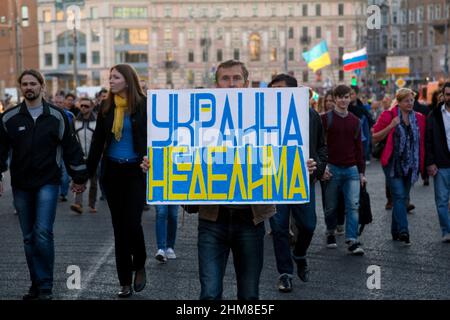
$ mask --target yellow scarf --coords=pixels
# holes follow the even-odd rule
[[[124,116],[125,112],[126,111],[128,107],[127,100],[118,95],[114,95],[115,108],[114,115],[114,120],[113,124],[112,131],[114,134],[116,141],[120,141],[122,136],[122,132]]]

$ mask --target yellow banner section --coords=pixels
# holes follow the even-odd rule
[[[148,190],[148,198],[153,200],[155,188],[162,188],[164,200],[195,200],[199,201],[224,200],[253,200],[253,193],[256,189],[261,187],[263,191],[263,200],[277,200],[277,194],[281,194],[284,200],[293,200],[300,195],[302,199],[307,199],[307,191],[304,183],[308,176],[301,149],[296,147],[292,165],[288,163],[287,146],[282,146],[280,156],[277,160],[271,145],[261,147],[263,162],[255,168],[252,163],[253,152],[257,152],[251,146],[247,146],[246,159],[241,159],[238,150],[235,150],[234,159],[231,169],[231,174],[218,174],[213,172],[217,167],[212,158],[214,154],[227,152],[227,148],[221,146],[207,147],[206,153],[207,161],[202,163],[201,149],[196,149],[193,155],[194,163],[174,163],[173,154],[181,153],[185,154],[189,149],[183,146],[175,147],[171,146],[163,148],[163,158],[155,161],[153,148],[149,148],[149,159],[152,166],[149,171]],[[179,182],[189,186],[184,193],[176,193],[174,189]],[[154,171],[163,170],[162,179],[155,179]],[[262,177],[254,179],[252,174],[255,169],[262,173]],[[217,183],[224,184],[228,187],[218,191]],[[288,166],[292,166],[292,170],[288,170]],[[158,163],[157,167],[153,166]]]
[[[399,68],[388,68],[387,71],[388,74],[395,74],[393,75],[400,74],[408,74],[410,73],[410,69],[409,68],[401,67]]]

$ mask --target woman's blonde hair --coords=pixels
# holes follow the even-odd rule
[[[415,95],[416,95],[414,91],[408,88],[402,88],[396,91],[395,99],[397,102],[401,102],[404,99],[410,94],[413,96],[414,99]]]

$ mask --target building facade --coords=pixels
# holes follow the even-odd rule
[[[410,85],[418,84],[432,80],[437,80],[448,77],[448,46],[450,39],[450,0],[380,0],[378,1],[369,1],[369,4],[379,5],[381,9],[382,21],[381,30],[369,30],[368,35],[369,62],[373,71],[377,78],[387,77],[386,73],[386,56],[410,56],[410,74],[404,76]]]
[[[36,12],[37,12],[37,5],[35,0],[5,0],[1,2],[0,11],[0,99],[3,98],[5,88],[12,88],[16,87],[17,77],[24,68],[39,68],[38,57],[39,57],[38,28]],[[19,50],[15,50],[18,46]]]
[[[106,85],[110,67],[117,63],[128,63],[134,66],[142,78],[146,79],[150,88],[188,88],[212,86],[215,69],[220,62],[230,59],[238,59],[246,63],[249,69],[251,86],[261,86],[270,81],[273,75],[282,72],[291,72],[301,83],[315,87],[323,87],[340,82],[349,83],[352,75],[342,71],[341,60],[343,53],[353,51],[366,45],[366,15],[367,1],[330,0],[326,1],[251,1],[187,0],[183,1],[133,0],[121,1],[97,0],[73,1],[81,6],[80,28],[76,33],[78,41],[77,54],[79,81],[81,85]],[[50,0],[38,0],[39,39],[50,38],[56,40],[40,48],[40,66],[48,78],[52,78],[53,88],[73,88],[73,29],[68,28],[65,8]],[[334,64],[315,73],[308,69],[301,54],[319,43],[322,39],[326,40]],[[63,1],[66,6],[71,1]]]

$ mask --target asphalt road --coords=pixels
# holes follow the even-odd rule
[[[409,217],[412,246],[406,247],[390,239],[390,211],[384,210],[384,177],[377,161],[367,167],[368,189],[371,196],[374,222],[367,226],[361,238],[366,254],[362,257],[349,256],[342,236],[338,237],[338,249],[332,250],[325,247],[325,229],[320,197],[320,188],[316,185],[318,224],[309,253],[309,262],[311,270],[310,282],[304,284],[296,277],[294,281],[294,290],[290,293],[280,293],[277,289],[277,276],[271,236],[267,235],[265,241],[265,259],[260,288],[260,299],[271,300],[375,299],[450,299],[450,245],[441,243],[439,225],[434,203],[433,185],[425,188],[420,180],[412,189],[411,200],[417,207]],[[55,227],[56,260],[54,274],[54,298],[63,300],[86,299],[115,299],[119,287],[115,267],[113,232],[109,212],[105,202],[99,200],[97,213],[74,214],[69,208],[70,202],[59,203]],[[198,275],[196,236],[197,215],[180,214],[176,250],[178,258],[161,266],[153,257],[156,250],[154,227],[155,213],[153,209],[144,212],[143,221],[148,256],[147,267],[147,286],[143,292],[133,295],[131,299],[174,300],[194,300],[198,298],[200,289]],[[18,219],[13,213],[11,190],[6,182],[6,191],[0,199],[0,233],[2,237],[0,244],[0,300],[20,299],[29,287],[29,277],[26,265]],[[224,282],[224,299],[236,299],[236,285],[231,255]],[[78,267],[81,272],[81,289],[68,289],[67,282],[73,272],[67,272],[71,265]],[[379,271],[379,289],[369,289],[367,283],[370,275],[369,284],[377,284],[372,273],[374,269]]]

